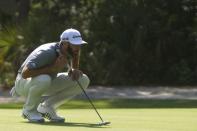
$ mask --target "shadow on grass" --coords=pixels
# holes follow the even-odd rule
[[[197,108],[197,100],[178,100],[174,99],[176,100],[164,99],[131,99],[133,100],[127,99],[123,100],[119,99],[118,100],[114,100],[113,102],[113,100],[109,102],[110,106],[110,107],[115,108],[115,107],[122,108]]]
[[[97,108],[197,108],[197,100],[181,100],[159,99],[106,99],[102,100],[93,100],[93,102]],[[92,108],[89,102],[85,100],[75,100],[63,105],[61,108],[66,109],[72,108],[77,109],[88,108]]]
[[[27,122],[23,122],[23,123],[34,124],[46,126],[58,126],[73,127],[81,127],[96,128],[111,128],[108,126],[100,126],[99,124],[87,123],[83,123],[71,122],[59,123],[53,122],[49,122],[49,121],[41,123],[31,122],[25,121]]]
[[[181,100],[159,99],[103,99],[101,100],[92,100],[96,108],[197,108],[197,100]],[[85,109],[92,108],[88,100],[82,100],[74,99],[65,104],[60,107],[63,109]],[[5,104],[0,104],[0,108],[3,109],[3,108],[16,109],[20,109],[23,107],[23,103],[7,103]]]

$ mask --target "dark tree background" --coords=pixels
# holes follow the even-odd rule
[[[83,37],[89,42],[89,45],[83,47],[81,58],[81,69],[88,74],[93,84],[110,85],[197,85],[197,2],[194,0],[71,0],[7,0],[0,0],[0,83],[6,85],[12,85],[17,71],[21,63],[32,50],[41,44],[54,41],[59,41],[59,36],[64,29],[69,28],[76,28],[81,32]]]

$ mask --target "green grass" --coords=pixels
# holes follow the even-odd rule
[[[58,111],[61,115],[66,117],[66,122],[62,124],[57,124],[48,122],[48,121],[42,124],[29,123],[19,115],[21,114],[22,103],[16,103],[0,104],[0,130],[5,131],[99,131],[103,130],[110,131],[197,131],[197,124],[196,126],[197,118],[197,100],[128,100],[122,99],[120,100],[94,100],[94,104],[95,104],[104,120],[109,120],[112,124],[109,126],[105,126],[101,127],[96,124],[100,121],[98,117],[87,101],[83,100],[73,100],[63,105],[59,111]]]
[[[97,108],[197,108],[197,100],[159,100],[147,99],[149,100],[143,99],[105,99],[101,100],[93,100],[93,102]],[[75,109],[75,108],[79,109],[84,109],[91,108],[90,103],[86,100],[72,100],[61,106],[61,108],[70,109]],[[24,103],[3,103],[5,104],[0,104],[0,108],[2,109],[4,108],[17,109],[22,108],[23,104]]]
[[[180,109],[176,108],[172,109],[132,109],[122,109],[99,109],[99,111],[105,120],[111,121],[111,126],[106,126],[100,127],[95,124],[99,122],[99,120],[94,111],[89,109],[63,109],[59,110],[59,114],[60,114],[66,117],[66,123],[62,124],[57,124],[48,122],[41,124],[28,123],[27,121],[20,117],[21,109],[0,109],[0,129],[3,131],[99,131],[103,130],[110,131],[197,131],[197,124],[196,126],[197,119],[197,109],[183,109],[185,108]]]

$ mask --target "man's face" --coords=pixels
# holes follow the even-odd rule
[[[72,48],[70,49],[74,52],[76,52],[80,50],[80,45],[78,45],[68,44],[68,48]]]
[[[79,53],[80,49],[81,46],[79,45],[74,45],[70,43],[66,42],[62,44],[63,46],[64,51],[65,51],[69,53],[73,53],[70,55],[74,55]]]

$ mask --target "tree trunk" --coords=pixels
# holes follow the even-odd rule
[[[17,22],[19,23],[23,22],[28,19],[28,16],[30,8],[30,0],[22,0],[18,1],[18,13],[19,13],[17,17]]]

